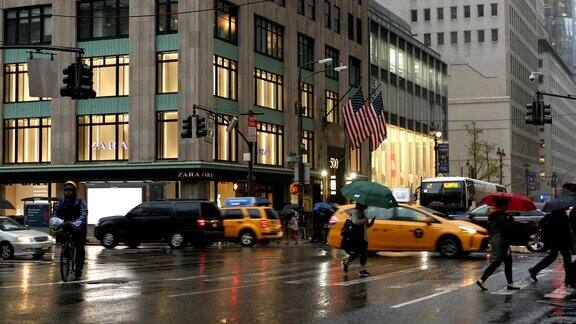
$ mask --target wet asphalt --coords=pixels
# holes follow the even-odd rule
[[[511,293],[507,291],[502,268],[487,283],[488,291],[482,292],[474,283],[487,264],[486,254],[474,254],[465,259],[453,260],[444,259],[435,253],[381,253],[368,259],[368,269],[373,275],[367,279],[357,276],[358,264],[352,264],[348,275],[343,274],[338,261],[345,256],[341,251],[318,245],[280,246],[274,245],[243,248],[233,244],[197,250],[190,248],[174,252],[162,246],[150,246],[132,250],[121,247],[109,251],[98,246],[87,246],[87,261],[84,278],[80,282],[64,283],[60,281],[58,263],[59,249],[43,260],[22,260],[0,261],[0,323],[36,322],[51,323],[362,323],[479,323],[497,322],[540,323],[576,322],[576,300],[563,287],[562,261],[558,260],[547,272],[543,272],[537,285],[529,282],[527,269],[544,255],[525,253],[514,253],[514,281],[523,289]]]

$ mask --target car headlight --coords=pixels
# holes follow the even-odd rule
[[[17,238],[16,236],[16,241],[20,243],[29,243],[33,242],[33,239],[29,237],[18,236]]]
[[[460,225],[462,226],[458,226],[458,227],[460,230],[469,234],[476,234],[477,232],[477,230],[473,228],[466,226]]]

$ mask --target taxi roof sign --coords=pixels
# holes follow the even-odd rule
[[[263,198],[249,197],[235,197],[231,198],[226,198],[224,202],[224,207],[234,207],[255,206],[266,206],[270,205],[270,203],[267,199]]]

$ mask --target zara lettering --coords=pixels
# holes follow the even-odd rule
[[[93,142],[91,146],[92,150],[102,151],[111,150],[116,150],[117,146],[116,142],[107,142],[109,143],[101,142]],[[127,142],[122,141],[120,145],[120,149],[125,150],[129,149],[126,143]]]

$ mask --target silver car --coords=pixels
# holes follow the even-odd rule
[[[51,236],[45,233],[31,229],[26,226],[20,224],[11,218],[5,217],[0,217],[0,257],[3,259],[11,259],[17,256],[32,256],[35,258],[41,258],[44,254],[52,252],[55,241]]]

